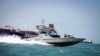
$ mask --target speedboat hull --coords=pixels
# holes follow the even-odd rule
[[[55,46],[68,46],[76,44],[84,40],[85,39],[81,39],[78,38],[74,39],[63,39],[66,41],[60,41],[54,42],[56,41],[52,42],[46,42]]]
[[[31,38],[29,39],[25,39],[28,41],[34,40],[35,41],[40,41],[50,44],[54,46],[68,46],[76,44],[83,41],[85,39],[83,38],[54,38],[46,39],[42,39],[34,38],[36,39],[32,38],[34,39]]]

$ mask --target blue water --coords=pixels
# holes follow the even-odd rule
[[[72,46],[62,47],[57,47],[44,45],[40,45],[32,44],[34,45],[20,44],[16,44],[4,43],[0,43],[0,56],[100,56],[100,44],[96,44],[82,43],[77,44]]]

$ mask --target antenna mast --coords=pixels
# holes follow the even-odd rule
[[[44,22],[45,22],[43,18],[42,23],[43,27],[44,26]]]

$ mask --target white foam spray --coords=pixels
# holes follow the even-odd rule
[[[22,38],[16,35],[3,35],[5,36],[0,36],[0,42],[3,43],[8,43],[21,44],[33,44],[46,45],[50,45],[46,43],[41,41],[32,41],[34,40],[30,41],[26,41],[22,39],[20,39]]]

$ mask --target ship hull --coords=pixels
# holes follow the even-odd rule
[[[34,39],[30,38],[32,39],[25,39],[28,41],[32,41],[32,40],[36,41],[40,41],[50,44],[54,46],[68,46],[76,44],[83,41],[85,39],[79,38],[57,38],[45,39],[36,39],[32,38]]]

